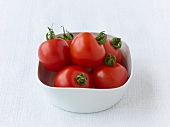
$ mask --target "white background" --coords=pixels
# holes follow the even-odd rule
[[[51,0],[47,1],[39,0],[1,0],[0,3],[0,127],[81,127],[137,127],[166,127],[170,126],[168,121],[170,117],[170,0],[116,0],[106,0],[102,1],[98,0],[87,1],[83,0]],[[53,22],[56,33],[62,33],[60,26],[63,25],[69,30],[73,32],[78,31],[91,31],[98,32],[104,30],[109,34],[120,37],[129,45],[133,56],[134,68],[134,74],[132,79],[132,83],[125,95],[120,102],[111,108],[102,112],[90,114],[77,114],[64,111],[59,109],[48,103],[46,98],[40,88],[37,79],[37,69],[38,60],[37,49],[41,42],[45,41],[45,36],[47,29]]]

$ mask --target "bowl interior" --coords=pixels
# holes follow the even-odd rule
[[[53,85],[54,83],[54,79],[57,73],[58,72],[54,72],[47,70],[39,61],[38,68],[38,77],[41,82],[45,85],[51,87],[55,86]],[[129,79],[130,78],[132,70],[132,64],[131,57],[130,53],[129,48],[125,42],[123,42],[122,45],[121,49],[122,53],[122,63],[121,63],[127,70],[129,75]],[[107,35],[108,38],[111,39],[115,36]],[[75,36],[80,32],[76,32],[72,34],[74,35]],[[98,33],[94,33],[93,31],[93,35],[96,36],[97,34]],[[62,34],[57,34],[60,35]]]

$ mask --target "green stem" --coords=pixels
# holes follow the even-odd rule
[[[104,60],[104,63],[108,66],[114,66],[116,62],[116,57],[115,56],[111,54],[107,54]]]
[[[51,40],[55,38],[55,34],[52,28],[52,25],[51,28],[48,27],[49,32],[46,34],[46,38],[47,40]]]
[[[66,32],[65,31],[64,26],[60,26],[63,28],[63,35],[61,36],[56,36],[56,38],[60,38],[64,40],[73,40],[74,37],[73,34],[66,30]],[[67,32],[67,35],[66,33]]]
[[[64,26],[60,26],[63,28],[63,36],[66,37]]]
[[[73,34],[66,30],[67,34],[67,40],[73,40],[74,37]]]
[[[104,32],[106,31],[104,31],[100,32],[96,37],[96,41],[97,40],[99,44],[104,44],[106,42],[107,36]]]
[[[82,86],[86,84],[88,79],[83,72],[81,73],[80,74],[76,76],[76,81]]]
[[[121,38],[114,37],[111,41],[111,45],[115,48],[117,48],[115,49],[121,48],[122,42],[121,43]]]

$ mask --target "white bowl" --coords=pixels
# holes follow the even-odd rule
[[[127,82],[122,86],[117,88],[107,89],[103,89],[73,88],[57,88],[53,87],[53,84],[56,73],[54,72],[49,71],[42,66],[40,62],[39,61],[38,70],[38,75],[39,81],[41,81],[39,84],[40,86],[51,103],[60,108],[67,111],[79,113],[89,113],[102,111],[107,109],[111,107],[117,103],[122,97],[125,93],[131,81],[133,71],[132,60],[130,52],[128,45],[124,42],[123,41],[121,49],[123,57],[122,63],[125,68],[127,69],[129,76],[129,78]],[[109,35],[108,36],[109,39],[113,38],[113,36]],[[80,32],[75,32],[77,33],[73,33],[74,36],[78,34]],[[96,36],[97,33],[92,33]]]

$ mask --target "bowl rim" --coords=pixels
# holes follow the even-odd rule
[[[42,84],[40,85],[49,89],[62,90],[76,90],[91,91],[111,91],[121,89],[124,87],[130,82],[133,75],[133,58],[130,47],[123,41],[121,42],[126,45],[128,47],[131,61],[131,68],[130,72],[131,72],[127,81],[122,86],[115,88],[100,89],[94,88],[81,88],[67,87],[56,87],[58,88],[50,86],[49,86],[45,84],[40,81],[39,77],[37,76],[36,76],[38,81],[41,83],[38,84]],[[72,32],[72,34],[78,34],[83,32]],[[40,61],[38,61],[38,65],[36,71],[37,69],[37,73],[38,71],[38,69]],[[89,32],[93,34],[99,34],[96,32]],[[107,34],[108,36],[113,37],[115,36],[108,34]],[[61,35],[64,33],[59,33],[61,34],[57,34],[57,35]],[[38,73],[36,74],[38,75]]]

